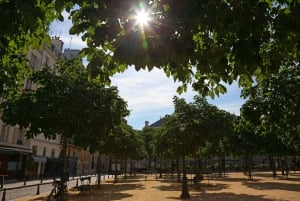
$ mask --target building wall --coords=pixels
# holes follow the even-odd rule
[[[79,56],[80,50],[76,49],[72,49],[68,48],[64,50],[63,55],[64,58],[67,59],[77,58]]]
[[[25,136],[25,131],[17,126],[11,126],[4,123],[0,120],[0,175],[6,175],[6,179],[17,178],[21,179],[24,175],[24,172],[26,168],[26,163],[27,159],[31,153],[31,149],[29,147],[29,143]]]
[[[0,174],[4,175],[8,175],[9,178],[18,179],[28,178],[33,179],[41,178],[39,176],[48,177],[58,177],[60,174],[60,162],[59,158],[62,148],[60,136],[53,140],[45,139],[44,135],[41,134],[32,139],[27,140],[25,136],[25,130],[15,126],[6,125],[0,119]],[[57,60],[61,58],[71,59],[70,58],[78,57],[80,51],[73,49],[66,49],[63,56],[63,42],[57,37],[52,37],[51,44],[45,44],[41,49],[30,49],[27,55],[29,61],[29,65],[32,69],[32,71],[38,71],[47,68],[53,69]],[[96,171],[96,166],[97,162],[95,157],[87,151],[77,146],[69,145],[68,163],[70,176],[73,176],[87,174],[94,174]],[[23,88],[26,89],[37,89],[37,85],[25,78]]]

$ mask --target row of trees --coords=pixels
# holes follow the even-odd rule
[[[188,197],[185,161],[186,157],[192,158],[196,161],[194,170],[201,179],[201,159],[206,158],[219,157],[219,175],[225,168],[225,156],[244,156],[246,170],[251,180],[252,155],[257,154],[268,155],[273,174],[276,177],[275,156],[282,156],[283,162],[282,166],[287,175],[288,171],[287,156],[295,156],[299,154],[299,104],[300,70],[294,66],[283,68],[276,74],[262,82],[258,82],[253,88],[243,91],[243,95],[248,98],[246,102],[242,107],[240,116],[235,116],[208,103],[206,99],[200,96],[195,96],[193,102],[188,103],[183,99],[174,96],[174,113],[164,117],[162,126],[158,129],[149,127],[145,127],[141,132],[136,131],[126,123],[125,117],[129,114],[126,102],[120,97],[115,87],[107,87],[98,80],[89,78],[87,70],[81,63],[79,59],[59,61],[53,71],[49,68],[33,73],[30,79],[39,86],[34,90],[28,89],[9,97],[1,105],[3,112],[2,119],[7,123],[25,128],[27,137],[31,139],[42,132],[48,139],[55,138],[58,134],[62,136],[63,150],[61,154],[62,160],[62,182],[65,182],[66,156],[67,143],[71,140],[75,144],[86,148],[93,152],[97,151],[101,154],[111,155],[116,159],[128,160],[148,158],[150,167],[153,160],[162,159],[173,161],[173,170],[177,170],[178,182],[182,178],[178,161],[183,160],[183,191],[182,198]]]
[[[65,135],[64,142],[69,138],[92,149],[115,151],[121,158],[126,154],[120,150],[134,151],[129,146],[121,147],[133,139],[140,140],[134,131],[126,124],[124,117],[129,114],[126,108],[126,103],[119,97],[116,88],[106,86],[110,81],[110,76],[133,65],[136,69],[157,67],[163,69],[167,75],[183,83],[177,92],[183,92],[190,83],[203,96],[209,95],[213,97],[227,91],[223,83],[231,84],[235,79],[244,89],[243,94],[248,100],[242,109],[240,117],[235,117],[208,104],[201,98],[196,98],[192,104],[188,104],[183,100],[174,98],[175,113],[167,117],[155,144],[145,146],[149,157],[174,157],[189,154],[199,157],[209,153],[219,155],[230,153],[252,155],[254,150],[272,155],[293,153],[299,150],[299,76],[300,0],[253,0],[208,1],[188,0],[184,1],[152,0],[133,1],[129,0],[102,1],[76,0],[44,0],[8,0],[0,2],[0,19],[5,19],[0,25],[0,96],[5,97],[7,101],[3,106],[4,114],[3,119],[12,124],[17,123],[26,128],[29,138],[42,132],[48,137],[53,137],[57,134]],[[26,91],[21,95],[17,93],[22,85],[24,76],[28,73],[28,63],[25,56],[30,46],[34,48],[49,42],[48,32],[50,23],[54,20],[63,20],[62,10],[68,11],[73,24],[70,34],[82,34],[82,39],[87,42],[87,47],[81,52],[81,56],[87,56],[89,62],[87,71],[81,67],[68,68],[78,64],[66,62],[57,67],[60,76],[52,72],[43,71],[34,74],[32,79],[40,86],[36,91]],[[151,20],[148,27],[139,28],[133,20],[135,13],[140,9],[149,10]],[[123,149],[110,149],[109,143],[115,143]],[[149,153],[154,146],[159,151]],[[258,146],[261,142],[265,146]]]
[[[248,89],[242,90],[242,96],[247,99],[242,108],[239,116],[234,115],[222,110],[208,103],[206,99],[195,95],[193,103],[186,103],[185,100],[174,96],[174,113],[164,117],[161,129],[148,128],[144,128],[143,132],[147,147],[147,151],[150,159],[157,158],[165,158],[175,160],[183,154],[187,154],[197,159],[201,157],[206,157],[230,155],[245,156],[246,163],[247,167],[251,167],[250,160],[251,155],[256,154],[262,154],[269,155],[271,163],[276,160],[272,159],[276,156],[293,156],[299,154],[300,137],[300,120],[299,116],[300,106],[300,96],[299,92],[300,84],[300,70],[297,65],[293,65],[280,68],[279,72],[273,74],[269,77],[264,77],[261,81],[257,81],[256,85]],[[275,167],[273,162],[270,167]]]
[[[252,179],[251,167],[253,169],[252,158],[253,155],[263,155],[268,156],[269,162],[269,167],[273,173],[273,177],[276,177],[277,171],[276,163],[280,163],[282,174],[288,175],[289,167],[294,166],[295,169],[299,168],[299,164],[300,142],[300,120],[299,116],[300,106],[299,92],[300,84],[300,70],[297,65],[293,65],[280,68],[279,72],[257,81],[256,85],[248,89],[243,90],[242,95],[247,99],[245,103],[242,107],[240,116],[236,116],[222,110],[208,103],[205,98],[195,95],[193,103],[186,103],[185,100],[174,97],[174,106],[175,110],[173,114],[164,117],[161,129],[151,128],[146,128],[142,131],[146,137],[146,144],[152,144],[148,147],[147,151],[150,158],[158,158],[172,161],[176,165],[178,180],[180,180],[180,176],[179,159],[183,158],[183,174],[185,174],[185,155],[193,158],[196,163],[194,169],[201,179],[202,166],[201,168],[201,158],[212,158],[217,157],[219,160],[219,173],[221,176],[222,168],[225,172],[225,156],[236,156],[243,157],[245,168],[250,180]],[[293,157],[293,164],[288,163],[288,157]],[[184,188],[182,197],[188,197],[188,194],[184,194]],[[186,185],[184,180],[182,186]],[[149,137],[151,132],[152,138]]]
[[[276,176],[275,167],[275,156],[281,155],[283,156],[299,154],[300,149],[300,118],[299,114],[300,108],[300,95],[299,91],[300,83],[300,70],[297,64],[292,63],[288,66],[280,68],[279,72],[264,78],[253,87],[243,91],[243,96],[248,98],[248,99],[241,109],[241,115],[238,126],[240,134],[238,134],[244,138],[252,138],[253,141],[257,141],[257,143],[248,143],[246,147],[249,155],[252,150],[262,150],[269,155],[274,177]],[[286,163],[286,158],[284,158],[284,166],[286,169],[286,175],[288,172],[288,166]]]
[[[111,155],[118,159],[138,159],[144,157],[143,142],[140,136],[126,122],[125,117],[129,115],[127,104],[119,95],[116,87],[107,87],[98,80],[89,78],[87,70],[81,63],[81,59],[74,59],[72,60],[64,60],[58,61],[54,69],[46,68],[40,71],[34,72],[29,79],[38,86],[36,89],[26,89],[12,95],[5,100],[1,105],[1,110],[3,111],[2,120],[8,124],[13,125],[18,125],[22,128],[26,129],[26,138],[33,138],[39,134],[43,134],[48,139],[53,139],[60,135],[63,147],[60,154],[61,162],[61,176],[60,201],[65,195],[65,189],[63,184],[67,181],[66,174],[67,164],[67,160],[66,156],[68,143],[72,143],[88,149],[91,153],[97,151],[101,154]],[[98,172],[100,177],[101,172]]]

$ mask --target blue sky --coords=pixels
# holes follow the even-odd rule
[[[177,94],[176,90],[180,83],[175,83],[171,77],[167,78],[163,71],[156,68],[151,71],[144,70],[136,71],[133,67],[129,67],[124,73],[116,74],[112,79],[112,85],[118,87],[120,96],[128,103],[128,108],[131,112],[130,116],[127,119],[129,125],[136,129],[142,129],[144,126],[146,121],[153,123],[167,114],[171,114],[174,110],[172,100],[175,95],[186,99],[187,102],[191,102],[193,98],[197,93],[190,89],[185,93],[181,95]],[[50,28],[49,34],[52,36],[59,36],[64,43],[64,48],[79,49],[83,48],[85,45],[80,36],[68,35],[71,22],[67,18],[67,13],[64,13],[65,18],[65,22],[53,22]],[[227,86],[227,93],[212,100],[208,98],[209,102],[217,106],[217,107],[238,115],[240,107],[244,102],[244,100],[240,98],[240,90],[235,82],[232,86]]]

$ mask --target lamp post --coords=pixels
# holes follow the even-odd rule
[[[185,129],[186,125],[182,123],[181,123],[179,127],[179,129],[182,133],[183,137],[183,156],[182,160],[184,161],[182,161],[183,165],[182,163],[183,169],[183,173],[182,186],[181,199],[186,199],[190,198],[189,192],[188,189],[187,181],[186,170],[185,158],[186,152],[185,133]]]

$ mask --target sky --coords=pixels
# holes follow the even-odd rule
[[[119,94],[127,103],[130,111],[130,116],[126,118],[129,125],[136,129],[141,130],[145,125],[145,121],[147,121],[151,124],[168,114],[172,114],[174,110],[172,99],[175,96],[186,99],[187,102],[192,102],[194,96],[198,94],[189,88],[187,92],[180,95],[175,91],[180,84],[174,82],[172,77],[167,77],[162,70],[155,68],[151,71],[145,70],[136,71],[134,67],[130,67],[123,73],[116,74],[112,78],[112,86],[118,86]],[[227,86],[227,93],[213,99],[208,98],[208,102],[222,109],[234,114],[239,115],[241,105],[245,102],[240,96],[241,89],[237,87],[237,83]],[[81,49],[87,45],[82,41],[80,36],[74,35],[69,35],[69,29],[71,26],[71,21],[69,21],[67,13],[64,13],[65,21],[63,22],[53,22],[50,27],[50,36],[58,36],[64,43],[64,49],[68,48],[75,49]]]

